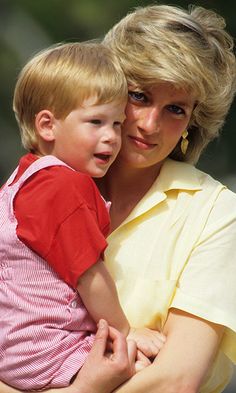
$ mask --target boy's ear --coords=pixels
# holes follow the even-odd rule
[[[38,134],[44,141],[46,141],[50,142],[55,140],[54,130],[55,120],[56,120],[52,112],[48,110],[41,110],[40,112],[35,115],[35,127]]]

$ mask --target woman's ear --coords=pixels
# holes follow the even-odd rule
[[[48,110],[41,110],[40,112],[35,115],[35,126],[37,134],[41,137],[44,141],[51,142],[55,140],[54,132],[55,118],[52,112]]]

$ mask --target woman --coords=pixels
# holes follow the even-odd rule
[[[117,284],[121,302],[132,326],[145,326],[164,331],[167,339],[156,360],[117,389],[116,393],[153,393],[184,392],[221,393],[231,378],[231,364],[236,361],[236,292],[235,288],[236,258],[236,196],[219,183],[193,166],[210,140],[217,137],[234,96],[236,81],[232,38],[224,31],[224,20],[214,13],[199,7],[193,8],[188,12],[176,7],[156,5],[137,9],[122,20],[108,33],[104,40],[116,53],[127,76],[129,87],[129,98],[123,132],[123,144],[122,151],[103,182],[99,185],[104,196],[112,201],[111,215],[113,228],[106,257],[107,264]]]
[[[209,176],[195,169],[193,165],[209,141],[217,136],[227,114],[235,92],[235,57],[232,52],[233,42],[224,29],[224,20],[214,13],[199,7],[192,8],[189,13],[177,8],[165,6],[152,6],[138,9],[125,18],[106,35],[105,41],[115,52],[120,60],[129,84],[129,99],[124,126],[122,150],[117,161],[113,164],[102,186],[104,196],[112,201],[111,215],[114,232],[110,235],[107,253],[107,265],[116,281],[122,306],[132,326],[143,325],[165,331],[167,341],[153,364],[137,374],[120,389],[118,393],[149,392],[189,392],[214,393],[222,391],[230,379],[232,361],[236,362],[236,292],[235,288],[236,258],[236,196]]]

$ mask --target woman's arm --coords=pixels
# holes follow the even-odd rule
[[[171,309],[168,316],[164,331],[167,337],[166,342],[155,361],[151,365],[135,375],[128,381],[119,388],[114,391],[117,393],[156,393],[197,393],[202,382],[213,361],[219,346],[224,330],[223,326],[211,323],[187,313],[176,309]]]
[[[73,384],[66,388],[54,389],[50,389],[43,391],[49,393],[110,393],[118,386],[133,375],[134,371],[136,352],[136,346],[134,342],[130,341],[127,343],[125,337],[115,329],[109,327],[105,320],[101,320],[98,325],[98,329],[93,346],[84,365],[78,374]],[[21,392],[0,382],[0,393],[19,393]],[[112,354],[108,357],[106,353],[106,349],[108,338],[112,344]]]

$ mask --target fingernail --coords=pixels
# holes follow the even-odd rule
[[[103,328],[107,325],[106,324],[105,320],[101,319],[100,321],[99,319],[98,326],[99,328]]]

